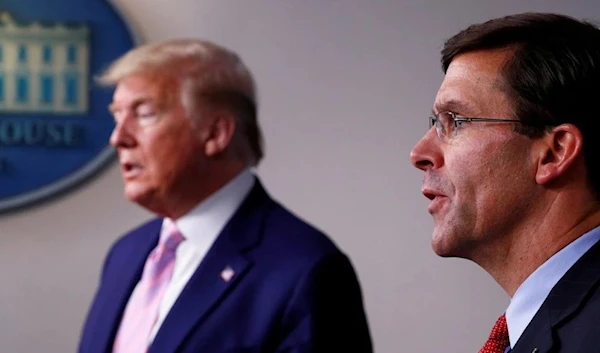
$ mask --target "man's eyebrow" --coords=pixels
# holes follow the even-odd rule
[[[433,111],[433,115],[443,111],[452,111],[450,112],[461,114],[474,113],[475,111],[474,107],[470,104],[464,101],[453,99],[443,101],[435,105]]]
[[[140,105],[146,103],[154,103],[154,100],[150,97],[141,97],[134,100],[133,101],[130,106],[134,109],[138,107]],[[119,109],[120,107],[117,103],[113,102],[114,103],[109,104],[108,109],[111,113],[113,113]]]

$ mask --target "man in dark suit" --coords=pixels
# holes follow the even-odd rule
[[[110,142],[117,149],[127,198],[159,216],[116,241],[106,258],[99,287],[87,318],[79,345],[79,353],[260,352],[372,352],[372,344],[363,305],[361,289],[350,261],[327,236],[298,218],[269,196],[252,170],[263,157],[260,128],[257,122],[254,82],[248,69],[233,52],[212,43],[199,40],[171,40],[134,49],[115,62],[100,79],[102,83],[116,86],[110,108],[116,123]]]
[[[491,20],[465,29],[448,40],[442,51],[442,64],[445,76],[435,100],[429,130],[411,152],[411,162],[425,173],[421,192],[432,201],[428,209],[434,220],[432,247],[439,256],[469,258],[487,271],[511,297],[510,305],[497,321],[488,340],[482,346],[480,353],[501,353],[511,350],[515,353],[576,352],[600,352],[600,242],[600,139],[597,135],[600,130],[600,30],[592,24],[557,14],[524,13]]]

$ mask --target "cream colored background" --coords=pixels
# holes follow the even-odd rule
[[[426,119],[442,76],[438,54],[444,40],[466,25],[493,17],[528,10],[554,11],[600,19],[600,2],[596,0],[521,0],[487,1],[376,0],[116,0],[117,5],[125,12],[144,39],[153,41],[177,37],[206,37],[238,51],[256,75],[260,93],[260,116],[267,142],[267,156],[259,172],[271,193],[303,217],[328,232],[352,258],[362,282],[376,352],[476,352],[509,300],[491,278],[474,264],[461,260],[436,258],[429,245],[432,222],[426,210],[427,200],[419,193],[421,174],[409,164],[408,155],[412,146],[427,129]],[[83,187],[49,203],[10,216],[0,216],[0,351],[10,353],[75,352],[79,331],[97,283],[101,263],[109,245],[125,231],[151,216],[124,200],[118,171],[115,164]]]

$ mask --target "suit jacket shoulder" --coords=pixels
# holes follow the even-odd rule
[[[269,196],[257,180],[256,184],[217,238],[192,276],[166,317],[148,351],[152,353],[178,352],[189,353],[201,351],[216,352],[319,352],[350,351],[360,353],[373,351],[363,306],[361,289],[350,261],[326,234],[295,215]],[[80,353],[103,353],[109,351],[127,300],[140,277],[145,260],[158,241],[161,219],[155,219],[127,233],[113,245],[105,262],[102,279],[85,326],[80,345]]]
[[[526,329],[512,351],[512,353],[530,353],[537,349],[537,353],[557,352],[564,353],[593,353],[600,352],[600,345],[597,340],[600,335],[600,242],[598,242],[578,260],[555,286]]]

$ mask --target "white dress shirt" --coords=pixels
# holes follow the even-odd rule
[[[219,190],[175,222],[185,239],[177,248],[175,263],[172,276],[159,306],[157,320],[153,327],[149,339],[149,344],[152,342],[168,313],[191,277],[220,233],[239,207],[254,185],[255,179],[251,171],[248,169],[241,173]],[[163,226],[160,237],[164,236],[165,225],[163,221]]]
[[[514,347],[520,337],[548,296],[551,290],[571,267],[600,239],[600,227],[597,227],[577,239],[555,254],[537,269],[522,283],[513,296],[506,311],[506,317],[509,334],[510,346]]]

